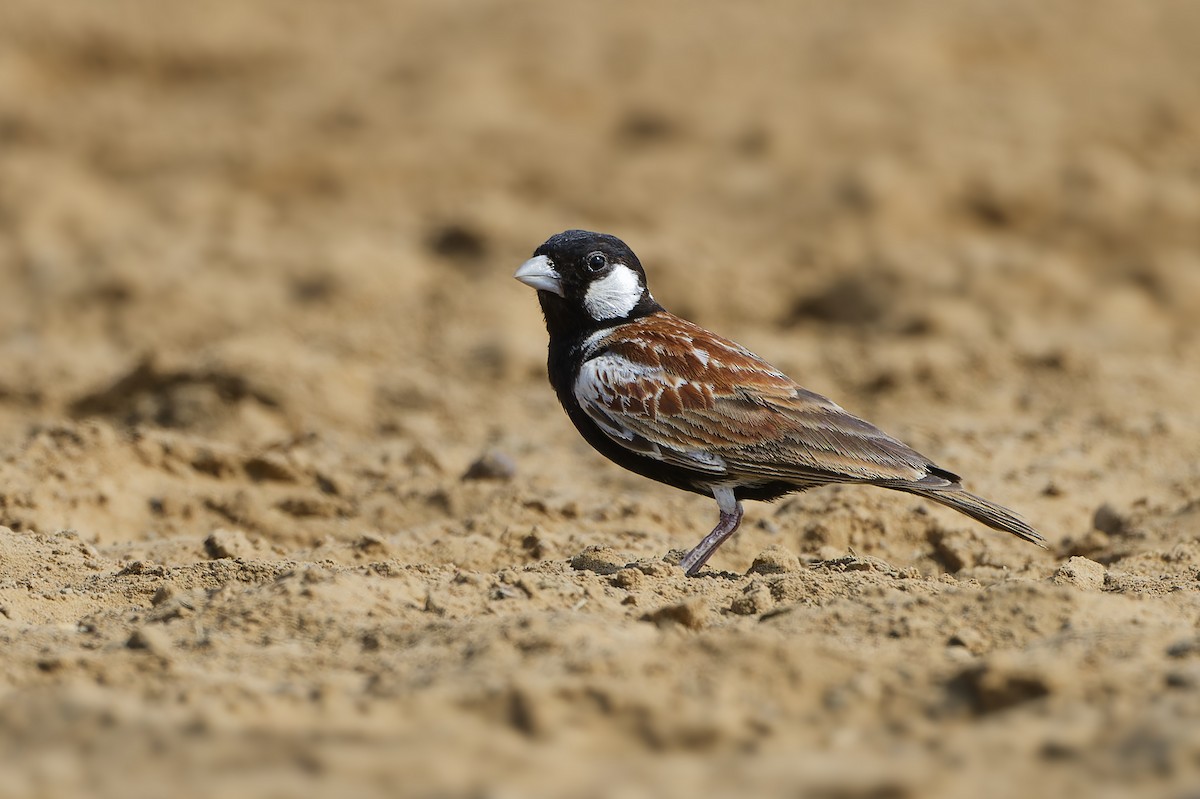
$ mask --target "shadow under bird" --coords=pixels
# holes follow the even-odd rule
[[[636,473],[688,491],[714,496],[721,514],[717,526],[680,561],[687,575],[695,575],[718,548],[737,530],[743,515],[742,500],[772,500],[789,493],[831,483],[868,484],[921,496],[957,510],[988,526],[1042,546],[1043,537],[1010,510],[964,490],[959,477],[826,398],[805,389],[749,350],[666,311],[651,295],[641,262],[625,243],[610,235],[571,229],[550,238],[517,271],[514,278],[537,290],[549,335],[548,376],[560,402],[581,435],[602,455]]]

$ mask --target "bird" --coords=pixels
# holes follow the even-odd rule
[[[715,551],[736,532],[743,518],[743,500],[773,500],[788,494],[830,484],[865,484],[912,494],[942,504],[991,527],[1044,547],[1044,539],[1026,520],[1004,507],[965,490],[960,477],[825,397],[804,388],[749,349],[667,311],[651,294],[642,264],[632,250],[616,236],[581,230],[568,230],[550,237],[516,270],[515,279],[536,290],[549,337],[547,373],[558,400],[580,434],[600,455],[637,474],[687,491],[713,496],[719,508],[719,522],[679,563],[688,576],[696,576]]]

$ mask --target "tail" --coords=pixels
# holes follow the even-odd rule
[[[1013,512],[988,500],[958,488],[951,487],[936,489],[906,488],[899,489],[932,500],[966,515],[996,530],[1010,533],[1020,538],[1042,547],[1046,548],[1045,539],[1029,524]]]

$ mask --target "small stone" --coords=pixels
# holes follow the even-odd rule
[[[209,535],[204,542],[205,551],[211,559],[244,558],[253,555],[254,547],[243,532],[235,530],[219,529]]]
[[[1073,585],[1084,590],[1100,590],[1104,585],[1107,570],[1099,563],[1083,557],[1076,556],[1071,558],[1056,571],[1053,577],[1055,583],[1061,585]]]
[[[1108,503],[1103,503],[1095,512],[1093,518],[1093,525],[1095,529],[1110,535],[1121,535],[1127,528],[1127,519]]]
[[[661,628],[676,625],[692,630],[697,630],[702,628],[708,614],[708,608],[701,598],[692,598],[679,603],[669,605],[647,613],[640,620],[653,622]]]
[[[513,727],[520,732],[531,737],[542,737],[548,732],[547,704],[542,696],[526,686],[520,685],[514,685],[509,692],[509,720]]]
[[[535,580],[533,575],[525,575],[516,581],[515,586],[526,593],[530,599],[538,599],[542,594],[546,584]]]
[[[517,469],[516,464],[512,457],[505,453],[497,450],[489,450],[483,454],[471,464],[462,476],[462,480],[511,480],[516,474]]]
[[[1054,693],[1056,687],[1054,676],[1044,671],[1035,664],[1029,663],[1009,662],[1008,658],[995,658],[989,662],[970,666],[963,672],[960,678],[972,696],[977,712],[987,714],[1042,699]]]
[[[1165,676],[1165,682],[1168,687],[1192,690],[1200,686],[1200,666],[1194,664],[1189,666],[1170,670]]]
[[[633,567],[619,569],[612,579],[612,584],[616,587],[628,590],[633,590],[641,586],[645,579],[645,575],[638,569]]]
[[[775,605],[775,600],[768,586],[758,581],[754,581],[744,589],[743,595],[733,600],[729,609],[734,613],[740,615],[756,615],[764,613],[772,609]]]
[[[587,548],[570,559],[570,564],[576,571],[590,571],[604,575],[615,574],[626,566],[626,559],[620,556],[616,551],[609,547],[601,545],[595,545]]]
[[[310,563],[300,567],[299,573],[301,582],[305,585],[313,585],[330,581],[336,579],[336,573],[324,565],[317,563]]]
[[[138,575],[155,576],[164,576],[166,573],[166,568],[160,564],[145,560],[133,560],[125,565],[117,574],[119,576]]]
[[[479,264],[485,260],[488,250],[488,242],[483,232],[471,224],[460,221],[451,221],[436,228],[429,233],[426,243],[429,249],[436,254],[464,267],[479,268]]]
[[[178,595],[178,591],[172,583],[163,583],[157,590],[151,599],[151,605],[157,607],[170,600]]]
[[[1196,655],[1200,655],[1200,637],[1195,637],[1181,640],[1171,645],[1167,650],[1167,656],[1174,658],[1183,658]]]
[[[521,546],[525,553],[531,558],[535,560],[542,560],[546,555],[546,543],[536,532],[532,532],[521,539]]]
[[[747,573],[752,574],[778,574],[798,571],[800,567],[800,562],[798,557],[786,549],[777,545],[772,545],[757,555]]]
[[[980,654],[986,649],[986,642],[984,638],[977,630],[967,627],[959,627],[955,631],[947,640],[947,646],[954,647],[959,647],[972,654]]]
[[[284,457],[276,453],[266,453],[249,458],[243,463],[243,467],[248,477],[255,482],[272,482],[295,483],[300,479],[295,470]]]
[[[934,554],[937,560],[941,562],[948,571],[955,572],[978,565],[984,554],[984,545],[972,535],[956,534],[952,535],[938,535],[934,541]]]
[[[195,591],[181,591],[171,583],[164,583],[153,596],[151,600],[154,609],[145,618],[150,622],[164,622],[189,615],[194,611],[197,598]]]
[[[324,495],[319,496],[307,495],[294,495],[285,497],[275,504],[276,508],[282,512],[295,518],[335,518],[339,513],[339,506]]]
[[[432,450],[418,443],[413,445],[403,459],[404,464],[418,473],[431,473],[442,474],[444,470],[438,455]]]
[[[171,648],[171,641],[164,631],[155,627],[142,627],[133,631],[126,643],[127,648],[135,650],[143,650],[161,656],[168,654]]]
[[[647,560],[639,561],[633,565],[645,575],[649,577],[661,578],[670,576],[674,574],[683,574],[679,567],[678,562],[684,554],[681,550],[672,550],[668,553],[667,558],[675,558],[671,563],[664,560]]]
[[[354,544],[355,549],[370,556],[385,557],[390,553],[390,548],[384,538],[376,533],[368,532],[361,535]]]

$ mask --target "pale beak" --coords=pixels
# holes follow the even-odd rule
[[[543,255],[530,259],[520,266],[514,275],[517,280],[539,291],[547,291],[564,297],[561,278],[550,259]]]

